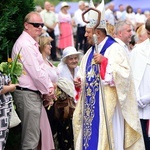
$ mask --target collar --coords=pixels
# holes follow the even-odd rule
[[[49,11],[45,9],[45,12],[51,13],[53,11],[49,10]]]
[[[28,40],[34,45],[38,48],[39,48],[39,46],[38,42],[33,39],[26,31],[23,31],[23,35],[25,35]]]
[[[115,38],[116,42],[117,41],[119,45],[123,47],[127,54],[129,55],[130,52],[128,47],[123,41],[118,38]]]
[[[107,35],[104,40],[100,43],[98,45],[98,51],[100,54],[101,50],[106,42],[108,38]]]

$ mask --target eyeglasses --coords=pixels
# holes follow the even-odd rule
[[[46,45],[52,46],[51,43],[47,43]]]
[[[27,23],[32,25],[37,28],[41,27],[39,26],[43,27],[44,25],[44,23],[37,23],[27,22]]]

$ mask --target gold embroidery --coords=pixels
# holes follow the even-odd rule
[[[96,64],[93,58],[92,60],[92,65],[95,64]]]
[[[84,128],[83,132],[84,138],[83,136],[84,140],[84,144],[85,150],[89,145],[88,143],[91,138],[92,132],[92,122],[95,115],[94,113],[95,105],[96,97],[95,99],[96,93],[99,89],[99,75],[97,71],[97,65],[93,65],[88,67],[91,67],[87,73],[87,80],[85,86],[86,84],[86,96],[89,96],[88,100],[87,98],[84,105],[84,124],[83,128]],[[91,81],[90,83],[87,81]]]

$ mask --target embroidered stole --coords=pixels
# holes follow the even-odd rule
[[[95,64],[95,63],[93,60],[93,56],[95,47],[93,46],[90,54],[87,60],[86,67],[86,72],[85,91],[85,100],[84,104],[83,123],[83,131],[82,150],[96,150],[98,149],[98,145],[100,125],[100,96],[99,98],[100,92],[99,88],[100,90],[99,84],[100,80],[99,75],[99,65]],[[115,42],[116,42],[112,37],[108,36],[108,38],[101,51],[100,54],[104,55],[105,52],[108,47]]]

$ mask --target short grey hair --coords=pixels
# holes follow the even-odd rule
[[[85,4],[85,2],[81,0],[81,1],[78,2],[78,6],[83,5],[81,4]]]
[[[118,34],[119,31],[123,30],[125,24],[126,25],[132,25],[132,23],[126,20],[122,21],[119,21],[115,23],[114,30],[115,34]]]

